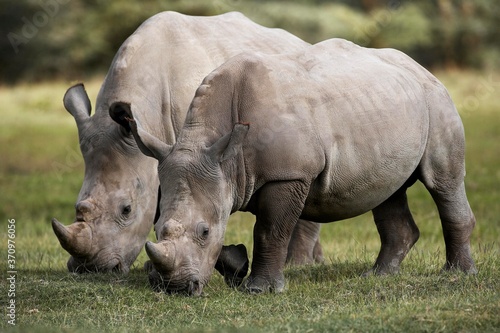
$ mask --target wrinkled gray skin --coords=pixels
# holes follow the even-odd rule
[[[371,273],[386,274],[398,271],[401,262],[420,235],[408,208],[406,189],[417,180],[421,181],[432,195],[440,214],[446,247],[446,269],[457,269],[470,273],[476,272],[470,249],[470,238],[475,222],[464,188],[464,133],[461,120],[446,90],[438,80],[406,55],[391,49],[366,49],[341,39],[333,39],[310,47],[298,54],[270,56],[250,53],[233,58],[207,76],[197,91],[178,139],[174,147],[161,144],[132,120],[134,135],[142,151],[159,159],[160,182],[171,186],[161,188],[161,216],[155,227],[159,238],[158,243],[146,242],[146,250],[157,271],[155,278],[169,290],[185,290],[191,295],[199,295],[209,278],[221,247],[229,214],[238,210],[249,211],[256,215],[253,259],[250,276],[244,281],[244,289],[250,292],[281,292],[285,285],[283,271],[290,237],[298,218],[321,222],[336,221],[356,216],[371,210],[381,238],[381,249]]]
[[[66,227],[55,219],[52,223],[54,231],[62,245],[71,255],[67,265],[71,272],[108,271],[128,272],[144,244],[153,224],[157,205],[159,185],[156,160],[145,156],[138,149],[125,117],[124,106],[120,101],[126,100],[134,110],[134,115],[143,128],[163,142],[173,145],[181,127],[190,103],[202,79],[225,60],[243,51],[256,50],[266,53],[276,53],[301,49],[310,45],[283,30],[266,28],[254,23],[238,12],[211,17],[193,17],[171,12],[165,12],[154,16],[143,23],[122,45],[112,63],[97,98],[95,114],[91,117],[91,104],[83,86],[79,84],[69,88],[64,98],[64,105],[76,120],[82,154],[85,162],[85,177],[77,200],[75,222]],[[291,245],[289,261],[293,263],[306,263],[322,259],[319,241],[319,225],[304,221],[295,233],[297,246]],[[241,258],[241,248],[230,248],[224,253],[227,258],[231,252],[237,258]],[[246,264],[242,261],[233,263],[233,271]]]

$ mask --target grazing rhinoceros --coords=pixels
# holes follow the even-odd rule
[[[73,224],[66,227],[54,219],[51,224],[61,244],[71,255],[67,266],[71,272],[102,271],[112,271],[127,272],[145,243],[154,221],[158,200],[158,186],[157,161],[142,154],[137,147],[128,123],[124,119],[123,107],[118,101],[127,100],[134,109],[136,117],[144,129],[168,144],[173,144],[182,125],[190,102],[203,78],[224,61],[243,51],[256,50],[266,53],[277,53],[302,49],[310,44],[281,29],[271,29],[260,26],[239,13],[232,13],[211,17],[193,17],[171,12],[165,12],[154,16],[146,21],[124,42],[114,59],[97,98],[96,113],[90,118],[91,104],[82,84],[69,88],[64,98],[64,106],[74,117],[77,124],[81,149],[85,163],[85,176],[76,206],[76,218]],[[291,246],[289,261],[293,263],[302,263],[321,259],[321,248],[319,242],[319,225],[304,220],[296,229],[296,240]],[[226,269],[233,265],[243,265],[241,247],[232,247],[223,253]],[[232,264],[230,256],[234,253],[236,262]],[[120,125],[113,121],[112,116]]]
[[[446,246],[446,269],[456,268],[471,273],[476,272],[469,244],[475,219],[467,200],[464,185],[464,133],[461,120],[445,88],[436,78],[406,55],[391,49],[366,49],[341,39],[333,39],[310,47],[299,53],[272,56],[255,53],[242,54],[231,59],[208,75],[197,90],[176,143],[172,147],[159,140],[138,122],[134,122],[135,108],[129,110],[133,133],[142,152],[159,159],[159,173],[161,186],[160,217],[155,227],[159,239],[158,243],[146,242],[146,251],[156,269],[150,273],[150,281],[169,291],[181,290],[197,296],[209,279],[222,244],[229,215],[239,210],[255,213],[253,264],[243,288],[251,292],[282,291],[285,283],[283,272],[290,234],[299,218],[320,222],[336,221],[356,216],[372,210],[381,239],[381,251],[371,271],[378,274],[394,273],[420,234],[407,205],[406,189],[417,180],[421,181],[432,195],[440,213]]]

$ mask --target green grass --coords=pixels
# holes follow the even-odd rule
[[[444,259],[444,244],[438,215],[430,196],[419,183],[409,190],[410,206],[421,232],[421,238],[403,262],[400,274],[394,276],[361,278],[361,274],[372,266],[379,249],[380,242],[370,214],[324,226],[321,234],[326,260],[324,264],[286,269],[287,288],[284,294],[252,296],[227,288],[221,277],[215,274],[206,289],[204,297],[192,298],[155,293],[149,287],[146,274],[140,269],[147,258],[143,250],[128,277],[110,274],[80,276],[67,273],[65,266],[68,256],[59,245],[50,227],[50,218],[57,217],[68,224],[74,217],[73,207],[83,178],[83,163],[79,154],[76,127],[72,118],[62,107],[62,97],[68,84],[54,83],[32,86],[0,87],[0,157],[0,249],[2,317],[0,331],[22,332],[270,332],[500,332],[500,104],[496,98],[500,90],[500,74],[451,72],[439,75],[450,91],[459,108],[466,129],[467,145],[467,186],[469,199],[478,221],[472,237],[472,247],[479,273],[474,276],[440,272]],[[11,327],[6,320],[7,289],[7,221],[10,217],[16,219],[16,302],[17,326]],[[226,243],[245,243],[251,252],[253,215],[239,213],[232,216],[226,235]],[[99,87],[100,80],[94,80],[86,86],[93,102]]]

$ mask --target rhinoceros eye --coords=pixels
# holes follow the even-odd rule
[[[127,205],[123,207],[122,208],[121,214],[125,217],[127,217],[131,212],[131,206],[129,205]]]
[[[206,222],[200,222],[197,227],[197,235],[202,239],[206,239],[209,235],[210,231],[209,226]]]

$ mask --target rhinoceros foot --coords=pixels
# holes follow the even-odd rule
[[[235,245],[223,246],[215,266],[215,268],[220,274],[224,276],[224,279],[227,285],[233,288],[239,287],[248,272],[249,262],[246,246],[242,244]]]
[[[465,262],[460,262],[456,264],[451,264],[453,263],[448,262],[443,266],[442,271],[445,272],[459,272],[459,271],[463,272],[467,274],[474,275],[478,273],[477,269],[472,261],[463,261]]]
[[[246,292],[252,294],[259,294],[272,292],[276,293],[280,293],[284,291],[285,287],[285,282],[284,275],[276,278],[269,279],[262,277],[257,276],[253,277],[251,274],[240,288],[241,291]]]
[[[363,277],[377,276],[394,275],[399,273],[400,266],[399,268],[400,261],[394,260],[388,264],[380,265],[378,265],[373,267],[369,270],[363,273],[362,276]]]

